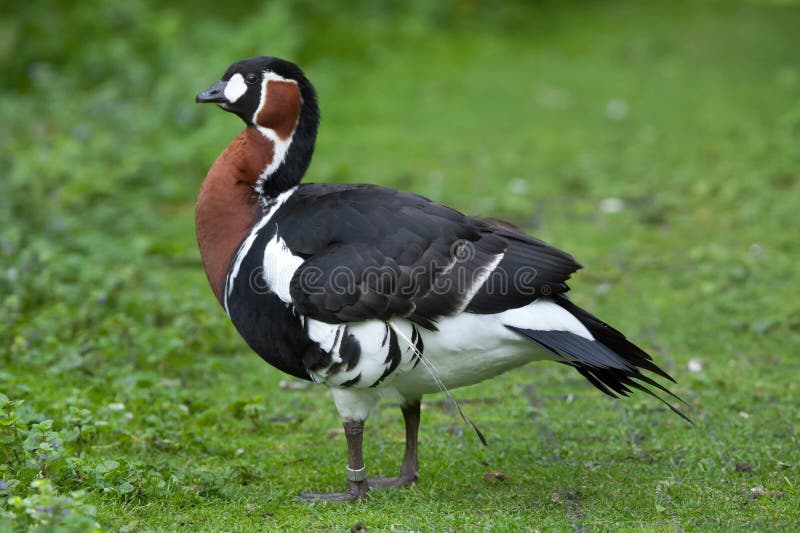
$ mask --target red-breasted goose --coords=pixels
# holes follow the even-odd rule
[[[206,274],[216,297],[245,341],[265,361],[288,374],[328,386],[344,423],[348,452],[348,490],[337,494],[302,493],[309,500],[353,501],[364,497],[369,489],[405,486],[418,478],[417,439],[422,395],[477,383],[534,360],[548,359],[572,366],[593,385],[610,396],[627,396],[634,388],[655,395],[646,385],[671,395],[666,388],[641,371],[672,379],[624,335],[568,300],[566,282],[580,266],[571,256],[503,221],[470,217],[418,195],[370,185],[299,184],[311,161],[320,117],[314,89],[297,65],[274,57],[256,57],[233,63],[218,82],[195,97],[197,102],[212,103],[239,116],[247,126],[214,162],[201,187],[196,206],[196,231]],[[385,392],[401,397],[406,428],[406,449],[398,478],[368,478],[362,456],[362,425]]]

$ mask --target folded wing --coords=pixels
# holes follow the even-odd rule
[[[276,215],[278,231],[291,251],[305,260],[293,274],[290,286],[292,303],[298,312],[311,318],[332,323],[404,317],[433,330],[437,320],[463,312],[486,314],[523,306],[540,296],[566,292],[569,275],[580,267],[570,255],[524,233],[507,223],[469,217],[420,196],[369,185],[347,186],[314,184],[301,187]]]

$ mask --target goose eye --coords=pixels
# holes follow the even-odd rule
[[[257,82],[258,80],[258,76],[254,73],[250,72],[252,73],[247,73],[245,76],[245,81],[249,84],[253,84]]]

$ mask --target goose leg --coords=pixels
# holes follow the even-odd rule
[[[406,440],[405,451],[399,477],[388,478],[384,477],[369,478],[369,488],[374,489],[378,489],[397,488],[409,485],[415,482],[418,477],[418,456],[417,452],[418,444],[418,433],[421,415],[420,414],[420,400],[416,400],[411,403],[402,407],[402,411],[405,423],[406,435]]]
[[[353,502],[365,498],[369,487],[366,478],[362,452],[362,445],[364,421],[344,421],[344,429],[348,447],[348,490],[340,493],[321,493],[305,492],[298,495],[302,499],[310,502],[317,501],[346,502]]]
[[[347,491],[338,493],[302,493],[298,496],[303,500],[310,501],[352,502],[365,498],[369,489],[363,457],[362,450],[363,433],[365,421],[379,401],[380,397],[375,389],[342,389],[331,387],[331,393],[335,404],[343,421],[344,430],[348,449],[348,463],[347,467],[348,487]]]

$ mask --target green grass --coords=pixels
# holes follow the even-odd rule
[[[0,529],[27,529],[56,505],[70,512],[49,526],[73,530],[159,531],[347,530],[358,521],[371,530],[623,530],[796,530],[800,525],[800,357],[800,290],[795,280],[800,249],[800,59],[796,45],[800,6],[778,2],[508,4],[503,10],[472,2],[380,10],[361,3],[348,9],[278,2],[253,13],[245,5],[187,4],[161,10],[144,1],[115,6],[94,2],[49,11],[20,3],[0,25],[1,96],[0,169],[0,392],[21,405],[1,405]],[[407,490],[379,493],[356,505],[302,504],[294,498],[300,490],[342,490],[346,449],[334,406],[324,388],[294,389],[294,383],[246,349],[207,288],[193,235],[193,198],[207,167],[241,127],[235,118],[191,101],[234,60],[259,52],[300,60],[319,92],[324,121],[308,181],[368,182],[412,190],[467,212],[506,217],[576,256],[586,267],[572,282],[574,299],[635,339],[679,380],[673,390],[687,400],[690,427],[647,396],[611,401],[564,367],[540,362],[454,394],[491,443],[485,449],[442,398],[431,396],[423,407],[420,483]],[[365,457],[372,473],[394,474],[402,455],[403,431],[399,409],[388,403],[366,423]],[[599,208],[605,198],[621,198],[623,210],[611,214]],[[46,488],[29,487],[36,476],[51,480]],[[492,471],[504,472],[506,480],[483,480]],[[701,361],[702,371],[689,372],[689,360]]]

